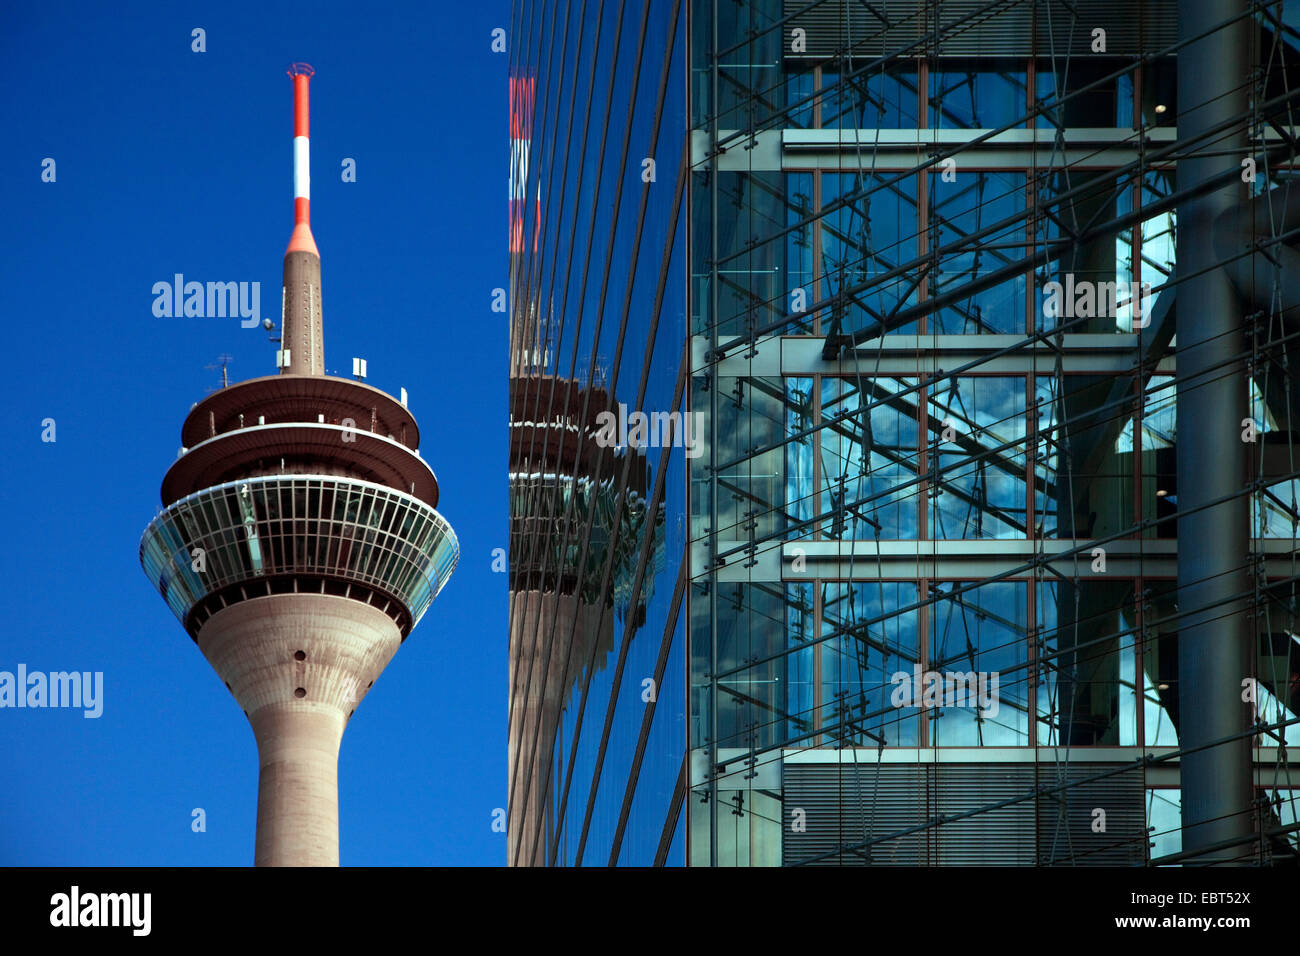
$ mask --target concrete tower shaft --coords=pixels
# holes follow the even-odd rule
[[[281,344],[286,353],[280,374],[324,375],[321,263],[317,252],[302,250],[292,250],[285,253],[283,271],[283,305]]]
[[[199,648],[247,714],[259,748],[259,778],[256,865],[337,866],[338,862],[337,760],[344,728],[355,707],[397,651],[403,637],[394,622],[378,609],[355,600],[326,594],[287,594],[242,601],[216,613],[203,627],[198,640]]]

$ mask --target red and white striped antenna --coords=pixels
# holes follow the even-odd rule
[[[309,134],[309,81],[314,74],[314,69],[306,63],[294,63],[287,72],[294,84],[294,123],[293,146],[294,206],[294,227],[287,252],[306,251],[319,255],[310,227],[310,157]]]
[[[511,148],[511,161],[509,183],[509,251],[513,254],[523,254],[525,250],[524,232],[526,191],[529,174],[529,158],[536,90],[535,77],[517,76],[509,79],[510,96],[509,109]],[[536,252],[537,236],[540,225],[540,185],[539,181],[534,220],[533,251]]]
[[[294,63],[287,72],[293,81],[294,97],[293,173],[294,179],[294,226],[284,258],[284,273],[281,348],[277,354],[277,364],[282,374],[305,375],[325,375],[323,349],[323,317],[320,258],[310,224],[309,82],[314,73],[313,67],[304,63]]]

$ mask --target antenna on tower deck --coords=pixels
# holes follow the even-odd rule
[[[213,371],[220,367],[222,374],[221,388],[225,389],[228,385],[228,364],[234,359],[230,354],[223,353],[217,357],[216,363],[204,366],[206,370]]]

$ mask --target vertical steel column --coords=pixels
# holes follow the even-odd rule
[[[719,866],[719,798],[717,780],[719,758],[718,681],[719,660],[718,647],[718,575],[717,571],[719,526],[718,486],[719,436],[719,363],[716,357],[720,301],[718,259],[718,179],[720,166],[717,149],[720,119],[718,52],[720,43],[718,23],[719,1],[713,0],[710,30],[710,95],[709,124],[710,168],[709,175],[710,215],[709,312],[708,327],[709,349],[705,372],[709,386],[709,455],[707,465],[709,496],[709,573],[706,583],[709,589],[710,628],[709,701],[708,785],[710,840],[709,867]]]
[[[1178,530],[1179,678],[1180,746],[1193,749],[1242,732],[1248,726],[1250,709],[1241,699],[1243,679],[1249,676],[1249,644],[1253,632],[1245,600],[1232,597],[1248,591],[1249,498],[1242,487],[1247,473],[1246,445],[1241,440],[1241,420],[1249,415],[1245,368],[1238,356],[1246,346],[1241,305],[1224,268],[1215,268],[1212,225],[1218,214],[1247,202],[1246,184],[1238,181],[1178,207],[1177,270],[1192,277],[1180,284],[1177,310]],[[1246,158],[1254,21],[1243,17],[1182,49],[1178,56],[1178,133],[1182,139],[1234,118],[1242,119],[1241,127],[1200,147],[1204,153],[1178,161],[1177,187],[1187,189]],[[1193,851],[1223,841],[1244,840],[1238,845],[1204,853],[1188,863],[1222,863],[1247,853],[1252,829],[1249,737],[1243,737],[1186,755],[1181,760],[1183,849]],[[1247,0],[1180,0],[1180,38],[1187,39],[1247,9]],[[1209,507],[1205,504],[1228,495],[1236,497]]]

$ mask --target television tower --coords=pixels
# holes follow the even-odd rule
[[[294,63],[294,226],[284,259],[281,350],[276,354],[279,373],[222,387],[192,407],[182,427],[182,451],[163,478],[162,510],[143,534],[139,554],[144,570],[249,718],[258,746],[260,768],[255,863],[259,865],[338,866],[337,758],[344,728],[352,713],[451,575],[459,555],[456,534],[435,508],[439,495],[435,474],[418,453],[419,429],[405,402],[361,382],[324,374],[320,256],[310,228],[308,88],[312,67]]]

